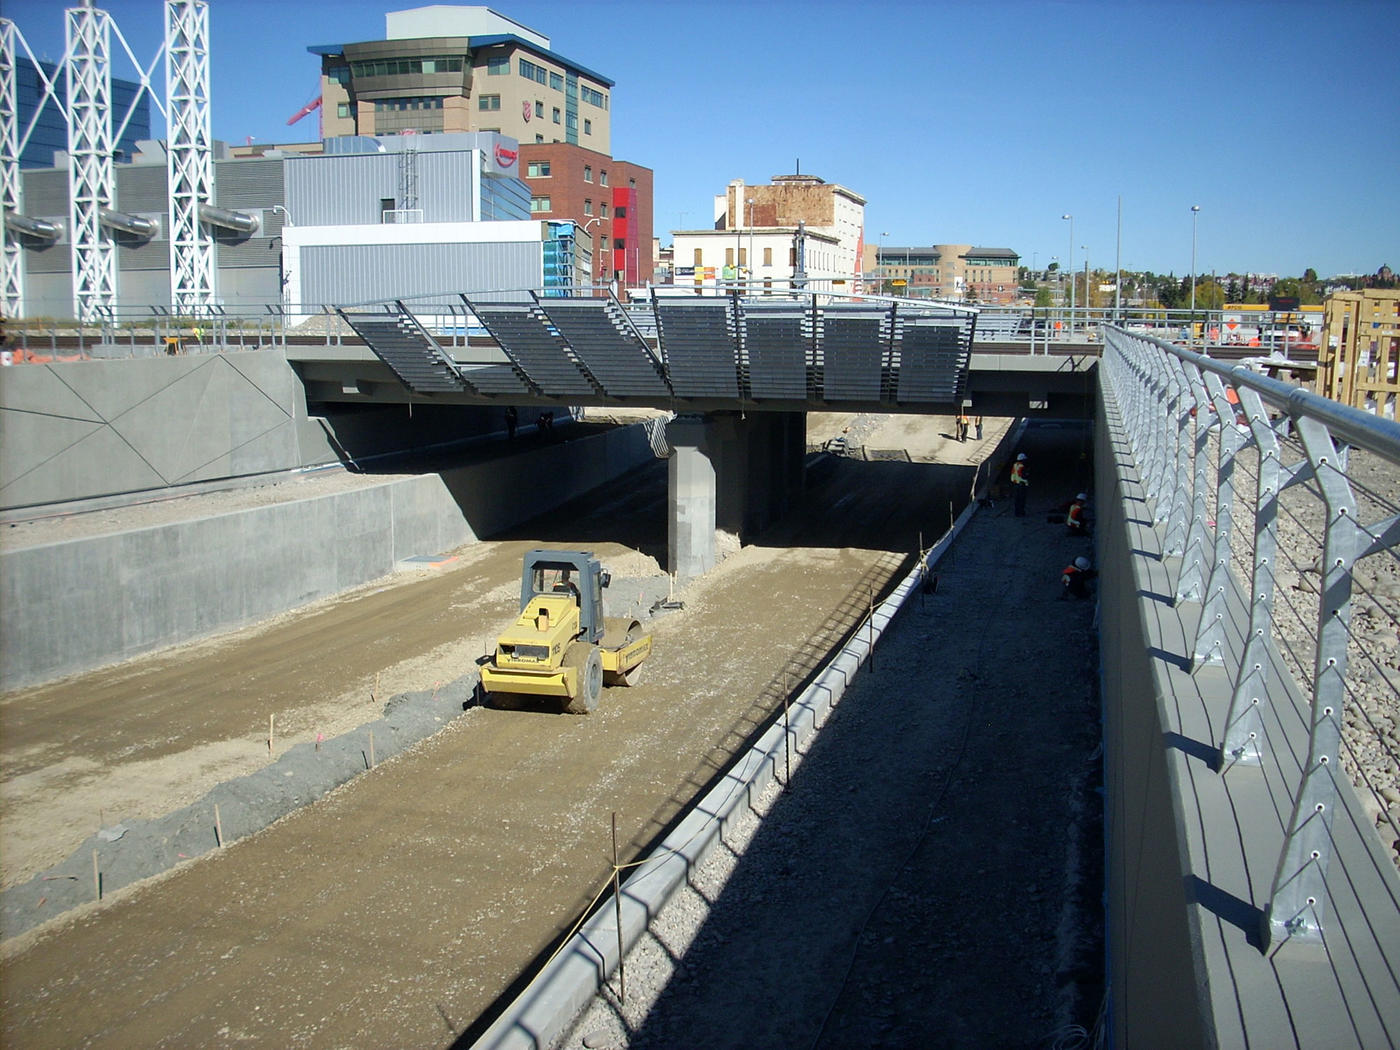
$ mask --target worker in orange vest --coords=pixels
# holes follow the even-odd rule
[[[1088,558],[1082,556],[1075,559],[1073,563],[1064,569],[1061,578],[1062,591],[1059,597],[1064,600],[1070,597],[1081,599],[1090,597],[1089,583],[1097,574],[1092,568]]]
[[[1020,517],[1026,516],[1025,507],[1029,484],[1027,473],[1027,455],[1023,452],[1018,454],[1012,468],[1010,480],[1014,491],[1015,516]]]
[[[1067,531],[1072,535],[1088,537],[1089,533],[1086,504],[1088,498],[1086,493],[1080,491],[1071,503],[1066,516]]]

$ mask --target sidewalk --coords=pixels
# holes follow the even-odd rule
[[[1086,430],[1031,425],[1019,447],[1030,455],[1030,517],[1016,519],[1008,502],[978,511],[938,569],[937,592],[915,599],[876,649],[875,668],[858,676],[807,753],[795,759],[791,788],[766,794],[757,819],[728,839],[665,910],[626,962],[626,1002],[619,1004],[617,974],[564,1043],[566,1047],[781,1046],[1038,1046],[1094,1021],[1102,991],[1100,762],[1093,603],[1059,601],[1058,572],[1087,546],[1046,521],[1046,512],[1086,484]]]

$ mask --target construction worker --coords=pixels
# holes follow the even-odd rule
[[[1029,485],[1027,470],[1027,454],[1023,452],[1018,454],[1012,468],[1010,480],[1014,491],[1014,514],[1018,517],[1026,516],[1026,501]]]
[[[1089,528],[1087,510],[1085,505],[1088,498],[1086,493],[1080,492],[1075,496],[1074,500],[1070,505],[1066,517],[1066,523],[1069,535],[1089,537]]]
[[[1084,599],[1090,597],[1089,582],[1097,576],[1088,558],[1082,556],[1076,558],[1072,564],[1064,569],[1061,578],[1062,591],[1059,597],[1063,600],[1072,596],[1077,599]]]

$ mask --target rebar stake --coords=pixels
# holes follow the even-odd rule
[[[625,983],[625,958],[623,945],[622,919],[620,889],[620,870],[618,864],[617,833],[617,815],[614,810],[611,815],[612,823],[613,886],[619,962],[620,1002],[625,1003],[626,992]]]

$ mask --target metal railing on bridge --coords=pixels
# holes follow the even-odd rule
[[[1166,556],[1180,559],[1174,601],[1200,605],[1192,668],[1221,665],[1234,685],[1215,756],[1219,775],[1250,764],[1283,779],[1290,810],[1280,813],[1282,842],[1268,897],[1266,939],[1326,940],[1333,887],[1381,884],[1378,897],[1398,909],[1395,873],[1353,869],[1333,858],[1334,823],[1355,810],[1336,804],[1342,777],[1349,777],[1373,826],[1360,829],[1363,838],[1377,835],[1393,863],[1400,843],[1400,571],[1400,426],[1301,389],[1139,333],[1105,328],[1104,378],[1116,398]],[[1291,739],[1306,739],[1306,755],[1295,754]]]

